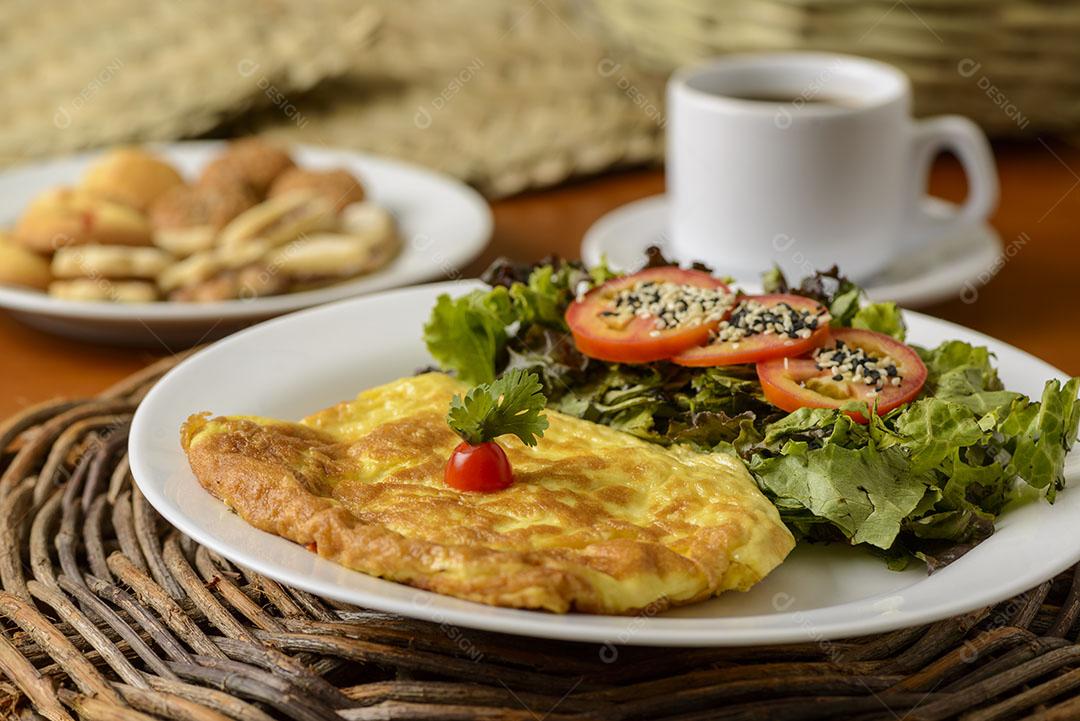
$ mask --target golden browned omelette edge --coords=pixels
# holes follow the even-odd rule
[[[610,614],[655,613],[667,607],[704,600],[728,589],[746,590],[775,568],[794,546],[794,540],[739,460],[724,453],[703,453],[682,447],[665,448],[600,425],[547,410],[550,426],[536,447],[529,448],[515,438],[500,439],[514,468],[515,484],[497,493],[462,493],[443,484],[443,465],[459,439],[444,422],[451,396],[467,388],[444,374],[428,373],[379,386],[296,423],[249,417],[191,416],[181,430],[181,441],[198,482],[255,527],[317,550],[318,555],[357,571],[455,597],[497,606]]]

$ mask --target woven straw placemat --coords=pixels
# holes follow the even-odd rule
[[[150,4],[137,0],[51,1],[0,3],[0,41],[9,72],[0,74],[0,100],[8,115],[0,142],[0,164],[115,143],[262,132],[288,141],[376,152],[444,170],[497,197],[614,167],[656,161],[662,155],[662,79],[633,71],[626,59],[606,52],[572,0],[370,0],[358,5],[350,0],[191,0]]]
[[[288,2],[281,0],[183,0],[175,2],[143,2],[139,0],[53,0],[38,2],[18,1],[0,3],[0,45],[4,72],[0,73],[0,106],[5,116],[0,137],[0,164],[91,147],[135,141],[176,139],[200,134],[250,108],[282,105],[281,98],[310,88],[323,78],[339,75],[355,65],[379,18],[370,6],[327,0]]]
[[[756,0],[752,2],[716,2],[712,0],[590,0],[606,38],[645,65],[662,72],[724,53],[756,51],[833,51],[874,57],[901,67],[913,80],[916,111],[922,115],[957,113],[972,117],[986,130],[996,135],[1032,135],[1045,131],[1075,134],[1080,124],[1080,78],[1075,71],[1080,57],[1080,4],[1047,0]]]
[[[226,721],[329,721],[378,719],[556,721],[595,719],[885,719],[988,721],[1024,717],[1048,721],[1080,718],[1080,647],[1076,638],[1080,599],[1080,570],[1071,570],[1007,602],[934,624],[856,640],[731,649],[666,649],[555,642],[512,637],[414,620],[333,603],[243,570],[194,543],[161,521],[131,481],[125,450],[129,423],[140,398],[175,360],[169,358],[91,399],[45,402],[0,424],[0,644],[0,717],[7,719]],[[625,638],[633,640],[634,619],[628,617]]]
[[[623,56],[606,52],[575,3],[558,0],[426,0],[374,0],[370,3],[383,17],[377,36],[357,67],[335,81],[320,84],[312,93],[289,99],[295,114],[271,106],[244,122],[244,129],[262,132],[290,141],[356,149],[394,156],[448,172],[495,198],[615,167],[658,161],[662,156],[662,77],[640,74]]]

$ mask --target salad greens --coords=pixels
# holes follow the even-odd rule
[[[1065,457],[1080,427],[1080,378],[1048,381],[1038,402],[1003,388],[987,349],[952,340],[930,349],[916,348],[930,372],[919,399],[860,426],[839,410],[804,408],[788,414],[766,401],[752,365],[690,369],[665,362],[636,365],[609,363],[588,358],[576,350],[562,315],[576,296],[615,276],[604,266],[588,270],[578,263],[551,259],[528,268],[499,261],[484,276],[491,290],[477,290],[457,298],[441,295],[423,331],[430,352],[443,368],[472,384],[489,382],[508,370],[533,371],[539,378],[551,409],[613,427],[659,444],[685,443],[706,450],[726,450],[738,454],[793,532],[803,540],[860,543],[900,569],[915,557],[934,569],[954,560],[993,532],[994,519],[1010,503],[1040,495],[1050,501],[1063,486]],[[834,326],[864,328],[904,339],[905,329],[900,310],[892,303],[865,304],[861,290],[833,269],[810,276],[794,287],[775,269],[765,277],[765,291],[792,293],[813,298],[829,307]],[[654,251],[650,265],[666,262]]]
[[[615,276],[602,266],[587,273],[579,264],[563,263],[554,260],[522,273],[505,263],[493,265],[486,277],[494,284],[490,291],[478,290],[454,299],[445,294],[439,297],[429,322],[424,326],[424,339],[432,355],[445,369],[454,371],[463,380],[471,384],[490,383],[505,366],[510,339],[535,327],[567,332],[563,315],[567,306],[573,301],[580,283],[591,288]]]

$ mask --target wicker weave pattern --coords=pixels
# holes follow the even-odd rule
[[[508,719],[515,721],[586,719],[897,719],[934,720],[959,717],[979,721],[1029,716],[1043,721],[1080,718],[1080,646],[1075,642],[1080,603],[1080,573],[1075,569],[1008,602],[935,624],[855,641],[736,649],[643,649],[527,640],[415,621],[333,603],[235,567],[163,524],[131,482],[125,452],[128,425],[138,401],[174,360],[170,359],[89,400],[46,402],[0,424],[0,449],[11,449],[0,462],[0,670],[0,717],[27,719],[175,719],[180,721],[382,719]]]
[[[1040,0],[758,0],[754,2],[717,2],[710,0],[592,0],[611,41],[635,53],[642,63],[662,71],[724,53],[761,50],[825,50],[872,56],[897,65],[912,77],[919,114],[959,113],[969,115],[996,134],[1013,135],[1046,130],[1075,131],[1080,123],[1080,76],[1075,72],[1080,55],[1080,4]]]
[[[602,48],[571,2],[560,0],[458,0],[449,4],[443,0],[374,0],[383,20],[376,40],[359,66],[339,81],[324,84],[307,97],[296,99],[300,122],[270,108],[253,121],[254,128],[288,140],[359,149],[401,157],[448,172],[475,185],[490,196],[505,196],[528,188],[552,185],[573,176],[591,174],[607,168],[656,161],[662,156],[662,79],[633,71],[622,55],[611,56]]]
[[[322,0],[300,3],[232,0],[226,10],[218,0],[188,0],[164,3],[123,0],[50,0],[46,2],[0,2],[0,39],[5,65],[0,77],[0,100],[5,110],[4,131],[0,136],[0,163],[120,142],[172,139],[200,134],[249,108],[274,104],[278,94],[305,91],[324,78],[342,73],[352,64],[378,22],[371,8]]]
[[[496,197],[613,167],[657,161],[662,155],[662,79],[634,72],[625,57],[608,55],[571,0],[370,0],[359,6],[350,0],[218,0],[148,3],[139,0],[61,1],[0,3],[0,40],[9,72],[0,75],[0,99],[7,110],[5,131],[0,138],[0,164],[113,143],[193,137],[210,131],[265,132],[290,141],[371,151],[398,157],[447,171]]]

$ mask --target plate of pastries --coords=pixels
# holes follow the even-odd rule
[[[351,296],[430,280],[452,278],[485,247],[491,232],[491,213],[482,196],[453,178],[402,162],[360,153],[308,146],[287,146],[258,136],[224,142],[202,141],[111,148],[10,169],[0,173],[0,306],[27,324],[55,333],[102,342],[173,346],[207,341],[262,319]]]

